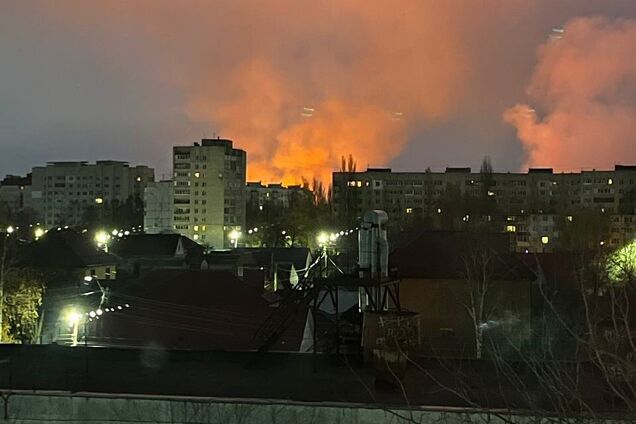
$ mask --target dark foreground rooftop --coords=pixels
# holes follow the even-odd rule
[[[318,355],[315,373],[312,354],[269,353],[258,356],[251,352],[169,351],[158,349],[124,349],[71,347],[32,345],[1,345],[0,350],[0,392],[5,393],[14,390],[52,391],[202,397],[306,402],[360,404],[383,406],[426,405],[431,406],[530,409],[522,403],[526,395],[532,395],[536,406],[540,404],[541,388],[532,382],[531,372],[520,374],[524,382],[524,395],[517,397],[509,383],[496,380],[496,374],[488,361],[439,362],[433,359],[418,359],[412,363],[404,385],[404,392],[396,387],[376,382],[373,368],[363,365],[358,358],[330,355]],[[588,404],[600,412],[619,413],[606,403],[597,403],[594,399],[599,387],[592,381],[583,381],[590,390],[580,394],[593,400]],[[469,404],[466,400],[467,396],[472,397]]]

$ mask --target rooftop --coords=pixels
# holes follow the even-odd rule
[[[406,240],[402,246],[395,249],[390,255],[390,267],[396,267],[400,278],[445,279],[465,279],[466,263],[475,254],[483,254],[488,256],[490,278],[499,280],[536,279],[535,275],[522,261],[509,251],[510,241],[508,234],[496,233],[473,233],[457,231],[424,231],[410,240]]]
[[[65,269],[76,269],[99,265],[114,265],[119,262],[114,255],[98,250],[94,242],[84,235],[71,230],[50,230],[41,238],[28,245],[18,261],[23,266],[38,268]]]
[[[111,251],[121,257],[143,257],[166,256],[175,256],[180,242],[184,250],[183,254],[193,253],[202,255],[203,251],[203,247],[187,237],[177,234],[132,234],[124,238],[116,241],[112,244]]]
[[[443,174],[447,173],[460,174],[466,173],[479,174],[479,171],[475,172],[469,167],[446,167],[444,171],[394,171],[390,168],[369,168],[365,171],[336,171],[332,173],[335,175],[346,175],[355,174],[359,175],[367,173],[387,173],[395,175],[421,175],[429,172],[433,174]],[[579,175],[584,173],[605,172],[636,171],[636,165],[622,165],[618,164],[612,169],[603,170],[597,169],[582,169],[579,171],[555,172],[553,168],[529,168],[527,172],[503,172],[493,171],[493,175],[517,175],[540,174],[569,175]]]
[[[0,180],[0,186],[28,186],[32,184],[32,174],[30,173],[25,176],[7,175],[5,177],[1,182]]]
[[[102,329],[99,335],[102,341],[124,346],[144,346],[148,345],[197,350],[208,349],[250,351],[257,349],[259,343],[255,338],[256,332],[273,311],[266,299],[255,289],[228,271],[213,271],[160,269],[145,274],[140,278],[119,289],[113,288],[109,299],[112,307],[129,303],[129,308],[106,313],[103,317]],[[298,351],[304,330],[305,314],[296,315],[292,324],[276,346],[275,350]]]

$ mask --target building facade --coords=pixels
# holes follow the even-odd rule
[[[25,177],[8,175],[0,182],[0,204],[4,204],[9,209],[10,213],[14,216],[27,209],[32,209],[32,197],[31,193],[32,185],[31,173]]]
[[[406,230],[425,222],[432,226],[449,227],[449,209],[468,199],[487,199],[501,216],[486,216],[498,227],[513,234],[513,246],[516,251],[550,251],[556,239],[562,219],[568,219],[569,214],[582,210],[596,210],[621,220],[613,237],[608,237],[608,244],[636,236],[631,221],[636,211],[636,166],[615,165],[614,170],[596,170],[573,173],[556,173],[550,168],[532,168],[526,173],[490,173],[472,172],[470,168],[447,168],[445,172],[393,172],[389,169],[369,169],[365,172],[334,172],[333,177],[333,211],[336,217],[354,219],[367,210],[380,209],[388,211],[390,231],[397,232]],[[466,223],[475,218],[467,214],[460,218]]]
[[[148,234],[162,234],[174,232],[173,215],[173,209],[174,205],[173,196],[174,185],[172,180],[163,180],[165,181],[154,182],[147,185],[144,190],[144,232]]]
[[[285,209],[289,207],[293,196],[296,193],[302,193],[307,190],[298,185],[293,185],[285,187],[281,183],[264,185],[259,181],[257,182],[248,182],[246,186],[246,201],[251,205],[259,207],[262,209],[270,205]]]
[[[32,204],[42,224],[47,228],[83,225],[83,215],[89,207],[105,207],[115,202],[124,202],[131,198],[143,199],[144,189],[148,184],[154,182],[154,170],[146,166],[130,166],[127,162],[117,161],[98,161],[94,164],[83,162],[49,162],[46,166],[33,168],[32,175]]]
[[[231,140],[223,139],[205,139],[191,146],[174,146],[173,151],[173,194],[174,198],[173,219],[174,230],[210,248],[217,249],[231,246],[230,236],[242,233],[245,226],[246,151],[239,149],[235,149]]]

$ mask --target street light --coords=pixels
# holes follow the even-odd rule
[[[237,248],[238,240],[240,237],[241,233],[238,231],[234,229],[229,234],[229,238],[235,248]]]
[[[8,234],[12,234],[15,230],[13,226],[8,226],[6,229],[6,233]]]
[[[45,233],[45,231],[41,228],[36,228],[34,231],[34,235],[36,240],[37,240],[42,237]]]
[[[71,308],[66,309],[64,315],[65,319],[69,326],[69,327],[73,327],[78,324],[81,320],[82,318],[82,314],[76,309],[71,307]]]
[[[107,232],[103,231],[98,231],[95,236],[95,240],[99,248],[103,248],[107,253],[108,249],[108,242],[110,238],[110,236]]]
[[[78,342],[78,336],[79,326],[83,320],[83,315],[74,307],[71,306],[66,308],[62,312],[62,318],[68,325],[72,332],[72,346],[76,346]]]
[[[329,236],[326,232],[322,232],[318,234],[317,239],[319,245],[322,246],[326,245],[329,240]]]

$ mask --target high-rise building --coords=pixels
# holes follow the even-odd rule
[[[173,180],[165,180],[148,184],[144,191],[144,232],[150,234],[161,234],[174,232],[173,221]]]
[[[142,199],[144,190],[147,184],[154,181],[154,170],[146,166],[137,166],[131,167],[127,162],[115,161],[98,161],[94,164],[83,162],[49,162],[46,166],[33,168],[32,175],[32,203],[41,223],[47,228],[63,226],[81,226],[85,213],[89,206],[98,208],[111,206],[116,202],[123,202],[135,198]]]
[[[190,146],[177,146],[173,147],[174,207],[174,227],[175,231],[213,249],[225,248],[236,244],[235,239],[244,229],[245,221],[246,151],[233,148],[232,140],[222,139],[204,139],[200,142]]]

